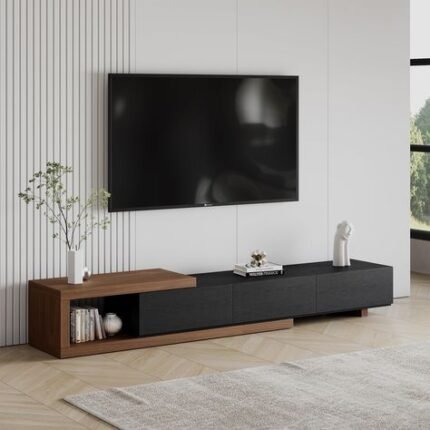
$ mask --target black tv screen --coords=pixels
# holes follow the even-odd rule
[[[109,211],[239,204],[298,200],[298,76],[250,76],[109,74],[109,113],[108,189],[111,194]]]

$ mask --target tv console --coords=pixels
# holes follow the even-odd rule
[[[357,260],[353,260],[350,267],[336,268],[329,262],[322,262],[284,266],[285,274],[278,276],[243,278],[229,271],[197,274],[189,276],[158,269],[100,275],[96,275],[82,285],[72,286],[67,284],[65,278],[29,281],[29,344],[59,358],[72,357],[221,337],[291,328],[294,318],[335,313],[348,313],[365,316],[368,308],[393,304],[393,274],[392,267]],[[70,344],[70,303],[75,300],[104,297],[104,310],[116,312],[122,319],[124,324],[121,334],[108,339],[74,344]]]

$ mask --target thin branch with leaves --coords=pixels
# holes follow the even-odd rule
[[[29,181],[29,185],[24,191],[19,193],[18,197],[22,199],[26,204],[33,202],[37,210],[44,210],[43,212],[51,224],[58,225],[59,231],[53,232],[53,238],[58,238],[66,244],[69,250],[79,249],[80,245],[91,236],[95,228],[107,229],[110,223],[110,219],[107,215],[99,221],[90,209],[95,208],[106,209],[110,195],[106,190],[102,188],[92,191],[90,195],[86,201],[82,202],[78,196],[69,196],[63,182],[64,176],[73,172],[71,167],[63,165],[57,162],[46,162],[46,171],[41,171],[35,172]],[[74,212],[77,213],[76,217],[72,217]]]

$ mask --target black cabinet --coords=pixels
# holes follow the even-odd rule
[[[393,299],[393,272],[391,267],[356,260],[352,260],[352,266],[343,268],[333,268],[331,261],[285,266],[285,275],[260,278],[243,278],[230,271],[196,274],[196,288],[177,289],[115,297],[108,299],[107,310],[119,313],[124,323],[124,331],[135,336],[146,336],[265,321],[353,310],[391,304]]]
[[[200,288],[192,288],[140,294],[139,301],[140,322],[139,331],[139,335],[148,335],[215,327],[230,325],[232,322],[232,294],[230,285],[223,285],[214,287]]]
[[[385,305],[393,303],[393,275],[391,267],[383,267],[364,270],[348,271],[319,275],[317,277],[317,312],[322,313],[337,312]]]
[[[316,312],[316,281],[315,277],[305,277],[291,278],[285,276],[268,279],[263,279],[250,283],[239,283],[233,286],[233,323],[243,323],[253,321],[259,321],[288,318],[312,314]]]

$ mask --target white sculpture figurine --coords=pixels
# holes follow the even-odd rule
[[[334,242],[333,263],[333,267],[342,267],[351,265],[349,255],[348,245],[348,241],[353,232],[353,225],[346,221],[344,221],[338,224]]]

